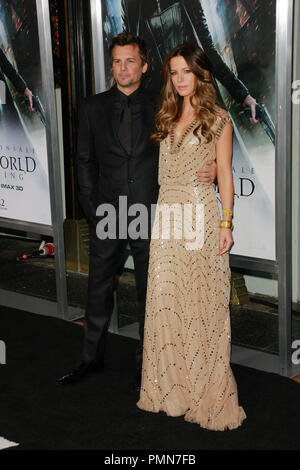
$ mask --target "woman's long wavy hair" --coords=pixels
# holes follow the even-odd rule
[[[176,90],[172,82],[170,70],[170,62],[173,57],[182,56],[196,77],[196,81],[194,95],[190,98],[191,104],[194,109],[196,118],[199,119],[199,124],[194,130],[194,134],[199,137],[198,130],[201,129],[201,133],[205,138],[207,143],[211,141],[213,137],[213,133],[211,129],[216,119],[216,105],[223,107],[218,101],[216,90],[212,80],[212,67],[207,56],[200,47],[195,44],[185,43],[174,48],[167,56],[163,64],[163,85],[160,102],[160,108],[155,118],[156,131],[152,134],[151,139],[158,145],[169,133],[170,128],[180,117],[182,112],[183,98],[177,94]]]

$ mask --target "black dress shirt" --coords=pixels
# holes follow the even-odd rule
[[[117,126],[119,138],[121,143],[127,151],[128,154],[132,156],[132,149],[136,143],[142,129],[142,109],[141,86],[130,95],[126,95],[123,93],[115,85],[114,94],[114,110]],[[124,136],[124,132],[120,129],[121,119],[123,119],[123,123],[122,123],[124,130],[129,127],[131,137],[130,148],[128,148],[126,140],[128,136]],[[124,108],[128,102],[130,112],[130,116],[129,120],[125,115],[125,123],[124,120]]]

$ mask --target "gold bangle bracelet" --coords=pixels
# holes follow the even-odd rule
[[[232,209],[222,209],[222,215],[225,216],[232,216],[233,214],[233,213]]]
[[[227,228],[232,229],[232,222],[230,221],[221,220],[220,223],[220,228]]]

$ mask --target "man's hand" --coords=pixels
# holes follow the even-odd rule
[[[216,178],[217,170],[217,166],[215,161],[213,160],[209,160],[211,161],[206,162],[205,167],[200,169],[196,171],[197,181],[199,182],[209,185],[213,184]]]
[[[32,98],[32,94],[31,89],[30,91],[27,87],[24,92],[24,96],[28,98],[29,102],[29,107],[30,111],[34,111]]]
[[[256,99],[255,99],[250,95],[248,95],[245,99],[243,103],[243,106],[246,107],[250,107],[252,116],[250,120],[251,124],[255,124],[259,122],[256,118]]]

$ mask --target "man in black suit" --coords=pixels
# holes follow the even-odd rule
[[[116,85],[107,91],[85,99],[79,114],[77,169],[80,201],[90,226],[90,257],[88,295],[85,321],[83,349],[78,367],[57,380],[58,384],[63,385],[76,382],[92,371],[99,371],[103,369],[107,331],[113,307],[113,296],[115,277],[119,269],[127,243],[129,242],[134,261],[139,310],[139,327],[140,339],[136,353],[137,386],[139,382],[141,369],[149,247],[151,231],[151,205],[156,204],[158,196],[158,148],[150,141],[150,136],[154,129],[154,117],[157,110],[157,93],[142,86],[142,76],[146,73],[149,62],[148,52],[144,40],[131,34],[123,33],[112,39],[110,51],[112,70]],[[137,202],[147,209],[147,236],[138,238],[130,233],[130,223],[135,217],[128,216],[126,224],[126,237],[118,237],[119,229],[124,232],[124,216],[119,205],[119,196],[126,196],[128,208]],[[117,225],[105,239],[99,231],[99,221],[103,220],[103,216],[97,219],[96,210],[103,203],[110,203],[116,211],[116,221]],[[214,165],[197,179],[203,182],[212,183],[216,175],[216,170]]]

